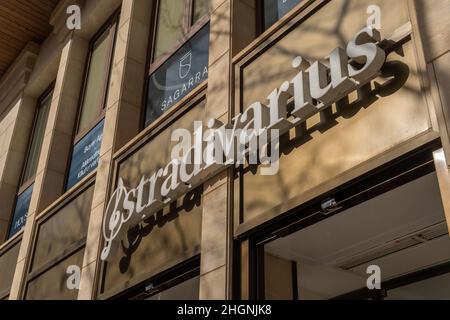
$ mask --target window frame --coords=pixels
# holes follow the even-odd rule
[[[265,28],[265,16],[264,1],[256,0],[256,37],[260,36],[269,30],[277,29],[287,21],[291,20],[295,16],[308,7],[312,3],[316,0],[301,0],[289,11],[285,15],[281,17],[270,26],[267,28]]]
[[[34,184],[36,177],[36,172],[28,179],[24,181],[25,172],[30,160],[30,156],[33,139],[36,131],[37,121],[40,109],[42,108],[42,104],[45,99],[51,95],[52,95],[51,104],[53,100],[53,93],[55,86],[55,80],[51,84],[39,97],[36,104],[36,107],[33,118],[33,123],[32,128],[30,132],[27,145],[27,149],[23,165],[20,176],[19,188],[17,193],[16,198],[24,192],[31,186]],[[48,123],[48,117],[47,119],[47,125]],[[45,138],[45,132],[44,135]],[[42,146],[41,149],[42,152]]]
[[[174,54],[187,42],[210,21],[211,10],[204,16],[200,18],[197,22],[193,23],[193,20],[195,0],[182,0],[185,4],[183,19],[183,36],[177,41],[173,45],[168,51],[164,53],[158,58],[154,60],[157,31],[159,16],[160,0],[154,0],[153,14],[154,20],[151,27],[149,46],[149,59],[148,76],[152,75],[156,71]]]
[[[24,181],[25,172],[30,160],[29,158],[30,156],[33,139],[36,129],[39,112],[42,107],[42,102],[50,95],[52,95],[50,104],[53,100],[53,94],[55,86],[55,81],[53,81],[47,89],[41,94],[37,100],[33,118],[32,128],[29,132],[28,139],[25,156],[22,166],[16,193],[15,195],[14,204],[10,213],[9,218],[7,232],[5,235],[5,241],[14,238],[14,236],[10,238],[9,235],[14,219],[19,197],[32,186],[35,182],[36,176],[36,172],[28,179]],[[39,157],[42,150],[42,145],[39,153]],[[47,118],[47,125],[48,123],[48,116]],[[17,232],[18,235],[21,232]],[[45,138],[45,131],[44,136]]]
[[[79,142],[104,119],[106,112],[106,105],[113,64],[113,58],[120,14],[120,9],[113,14],[91,39],[89,43],[88,55],[86,59],[83,78],[82,88],[80,94],[76,119],[76,123],[74,133],[74,137],[72,145],[72,149]],[[101,97],[101,102],[98,109],[96,118],[84,129],[80,130],[81,119],[83,111],[83,105],[85,101],[89,74],[92,61],[92,55],[94,46],[97,40],[99,40],[105,32],[109,33],[107,37],[109,42],[107,64],[109,65],[106,70],[105,75],[106,80],[101,87],[102,92]]]

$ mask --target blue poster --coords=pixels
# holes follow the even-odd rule
[[[146,115],[146,127],[178,102],[190,92],[203,82],[208,79],[209,40],[209,23],[187,42],[170,58],[150,76],[149,82]]]
[[[86,176],[97,168],[100,154],[101,143],[103,136],[104,120],[103,120],[82,139],[75,145],[72,156],[70,168],[66,190],[68,190],[74,186]]]
[[[27,218],[32,194],[33,190],[33,185],[32,185],[17,197],[16,207],[14,213],[13,219],[10,227],[9,234],[9,238],[13,237],[17,233],[21,231],[25,226]]]

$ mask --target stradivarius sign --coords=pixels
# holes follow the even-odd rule
[[[381,39],[378,29],[367,27],[359,32],[350,40],[345,49],[339,47],[333,50],[326,58],[326,65],[319,61],[310,62],[300,56],[293,59],[292,65],[298,72],[293,78],[284,82],[267,95],[267,101],[253,103],[242,113],[235,116],[229,124],[224,124],[216,119],[211,119],[206,126],[199,122],[194,122],[193,139],[190,132],[183,130],[175,130],[172,135],[172,140],[177,143],[172,150],[172,159],[165,168],[160,168],[150,176],[143,176],[135,188],[127,188],[120,178],[107,207],[103,225],[103,234],[105,245],[101,253],[101,260],[108,260],[121,241],[125,232],[132,226],[154,214],[191,189],[200,185],[212,176],[219,173],[229,166],[247,162],[251,164],[258,163],[262,166],[261,174],[272,175],[278,173],[279,153],[279,137],[283,134],[325,109],[378,76],[386,60],[386,52],[379,46]]]

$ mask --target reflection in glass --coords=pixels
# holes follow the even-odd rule
[[[98,124],[82,139],[75,145],[73,150],[67,184],[66,186],[66,190],[70,189],[97,168],[100,155],[101,141],[102,143],[104,124],[105,120],[103,120]]]
[[[17,198],[17,200],[13,218],[10,228],[9,234],[9,238],[13,237],[17,233],[21,231],[25,227],[33,189],[33,184],[21,194]]]
[[[150,76],[148,91],[148,95],[146,115],[146,124],[147,126],[169,109],[208,78],[209,37],[209,24],[207,24],[187,42],[169,59]]]
[[[285,15],[299,3],[303,0],[264,0],[264,6],[263,10],[264,14],[263,17],[264,19],[263,24],[264,30],[268,29],[271,26]]]
[[[200,19],[208,14],[209,10],[209,8],[210,0],[194,0],[193,16],[193,20],[192,24],[194,24],[200,20]]]
[[[368,267],[373,265],[381,268],[381,283],[392,282],[401,277],[450,262],[450,240],[441,200],[436,174],[432,173],[386,193],[304,229],[283,238],[278,239],[265,245],[265,261],[264,270],[266,299],[288,299],[313,300],[332,299],[367,289]],[[387,290],[387,297],[393,299],[411,299],[448,298],[450,294],[449,276],[445,275],[438,278],[431,278],[435,274],[429,274],[430,279],[414,283],[395,289]]]

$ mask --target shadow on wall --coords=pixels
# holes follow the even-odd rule
[[[379,79],[373,81],[363,86],[356,91],[357,97],[352,103],[348,96],[336,103],[336,112],[330,107],[320,113],[320,122],[310,127],[305,123],[295,128],[295,134],[291,135],[289,132],[283,135],[280,140],[280,147],[281,145],[280,155],[288,155],[293,151],[309,141],[313,139],[312,133],[317,131],[324,133],[338,124],[337,119],[339,118],[350,119],[362,109],[367,109],[377,102],[380,98],[389,96],[404,88],[410,76],[411,71],[407,64],[400,61],[389,61],[383,66]],[[397,54],[404,57],[404,54],[401,46],[398,45],[392,49],[387,51],[387,55]],[[250,172],[256,176],[259,165],[251,165],[243,169],[242,173]],[[290,109],[294,108],[291,102]],[[383,82],[378,81],[383,80]]]
[[[182,212],[185,214],[191,212],[196,207],[200,207],[202,198],[203,188],[199,187],[187,193],[183,198],[179,206],[178,202],[174,202],[169,205],[168,210],[161,210],[147,219],[135,226],[129,229],[127,233],[126,241],[121,241],[121,247],[124,255],[120,261],[119,266],[121,273],[126,273],[130,265],[133,254],[137,251],[143,239],[150,234],[156,227],[163,228],[168,223],[177,219]],[[186,230],[182,230],[181,225],[176,224],[177,232],[182,238],[182,247],[187,247],[186,241],[184,239]]]

